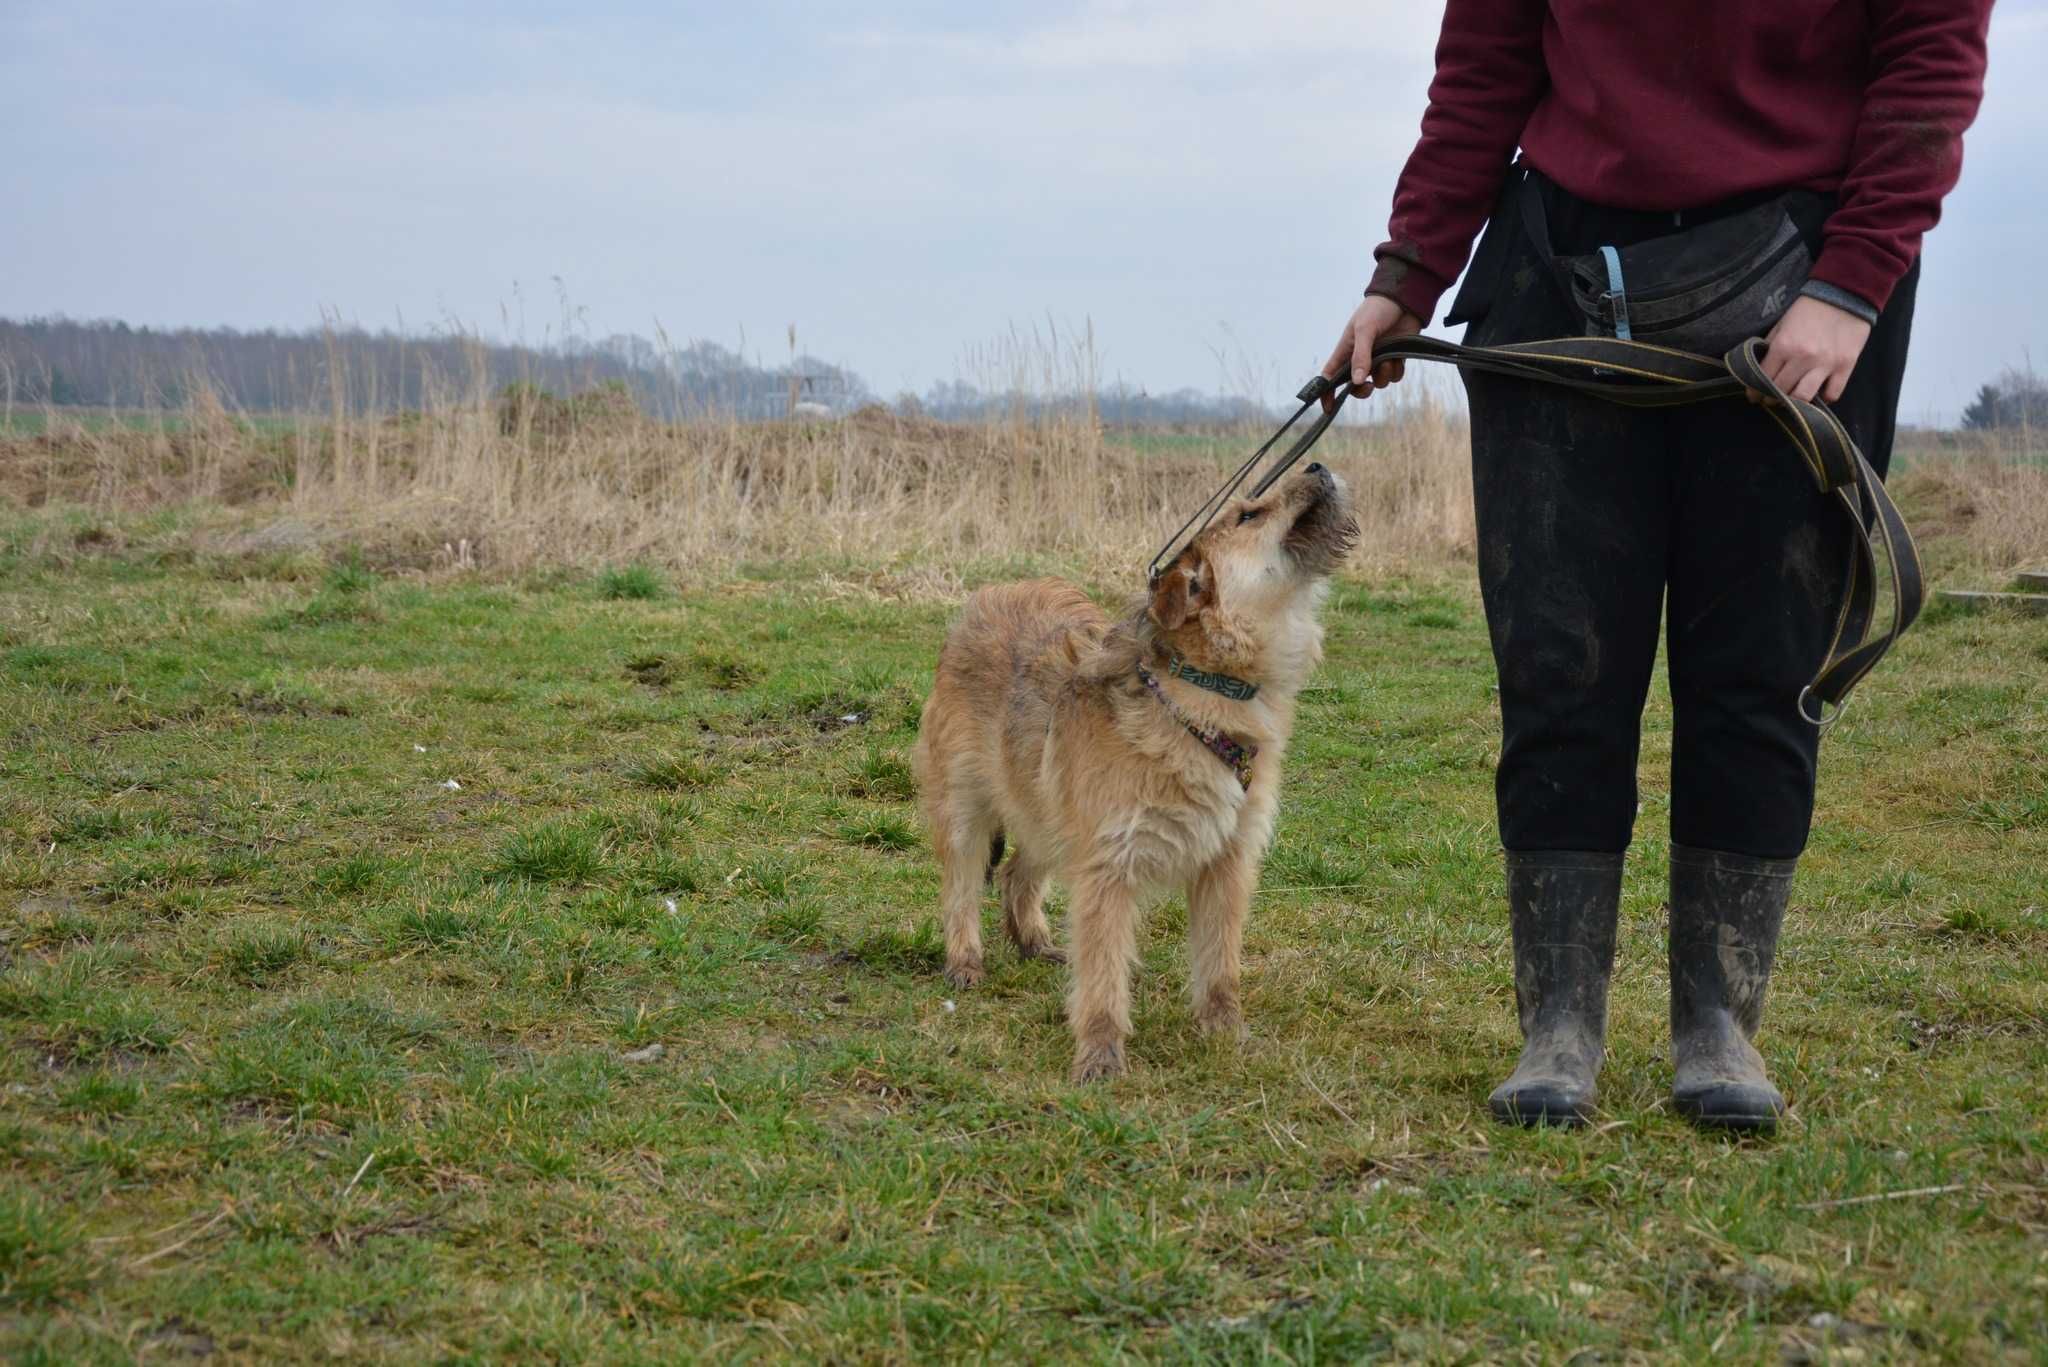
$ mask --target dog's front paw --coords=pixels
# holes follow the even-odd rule
[[[1084,1084],[1112,1079],[1127,1071],[1122,1041],[1111,1040],[1095,1043],[1083,1043],[1078,1046],[1071,1074],[1073,1083]]]
[[[1019,955],[1026,960],[1038,960],[1057,965],[1064,965],[1069,961],[1066,952],[1049,939],[1031,944],[1019,946]]]
[[[1197,1011],[1195,1018],[1198,1030],[1205,1035],[1233,1040],[1240,1043],[1248,1039],[1249,1033],[1240,1005],[1234,1000],[1212,1000]]]
[[[983,961],[978,957],[949,961],[944,971],[944,977],[949,984],[957,989],[970,989],[979,985],[985,977]]]

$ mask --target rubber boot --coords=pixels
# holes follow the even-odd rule
[[[1614,956],[1623,864],[1621,853],[1561,852],[1507,853],[1507,869],[1518,1013],[1525,1046],[1512,1076],[1489,1096],[1489,1105],[1497,1120],[1527,1125],[1580,1125],[1591,1115],[1596,1097],[1596,1076],[1603,1060],[1609,980]]]
[[[1671,851],[1669,953],[1675,1108],[1703,1128],[1767,1132],[1774,1129],[1786,1106],[1752,1041],[1758,1030],[1796,860],[1765,859],[1674,845]]]

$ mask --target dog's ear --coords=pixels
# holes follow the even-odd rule
[[[1214,580],[1205,557],[1191,548],[1174,562],[1153,586],[1149,608],[1150,617],[1161,630],[1170,631],[1177,629],[1211,602],[1214,592]]]

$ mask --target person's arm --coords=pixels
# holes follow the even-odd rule
[[[1795,398],[1839,399],[1878,315],[1919,253],[1922,237],[1939,220],[1941,201],[1960,177],[1963,133],[1974,119],[1982,98],[1991,0],[1877,0],[1872,6],[1871,77],[1836,209],[1823,228],[1823,248],[1804,291],[1767,339],[1766,372]]]
[[[1471,245],[1491,208],[1528,120],[1548,86],[1541,34],[1548,6],[1541,0],[1451,0],[1447,5],[1420,138],[1397,182],[1387,240],[1375,250],[1377,266],[1367,292],[1391,298],[1420,319],[1431,318],[1438,301],[1464,267]]]
[[[1983,95],[1990,0],[1881,0],[1872,6],[1871,78],[1837,207],[1824,227],[1824,246],[1811,278],[1882,310],[1893,288],[1918,256],[1923,234],[1938,222],[1942,198],[1955,186],[1961,171],[1964,132],[1974,120]]]
[[[1525,126],[1548,84],[1541,42],[1546,0],[1448,0],[1436,54],[1436,68],[1419,139],[1397,182],[1387,240],[1374,251],[1377,264],[1364,299],[1347,323],[1323,373],[1335,378],[1350,364],[1355,388],[1367,384],[1365,367],[1376,339],[1416,332],[1464,266],[1473,241],[1492,206]],[[1383,364],[1371,380],[1384,386],[1401,378],[1401,362]]]

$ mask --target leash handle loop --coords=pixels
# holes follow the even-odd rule
[[[1249,492],[1248,497],[1258,497],[1322,438],[1351,392],[1351,387],[1319,374],[1297,392],[1300,405],[1160,548],[1147,568],[1147,582],[1154,585],[1162,573],[1230,501],[1260,463],[1310,409],[1332,395],[1335,402],[1293,443]]]

